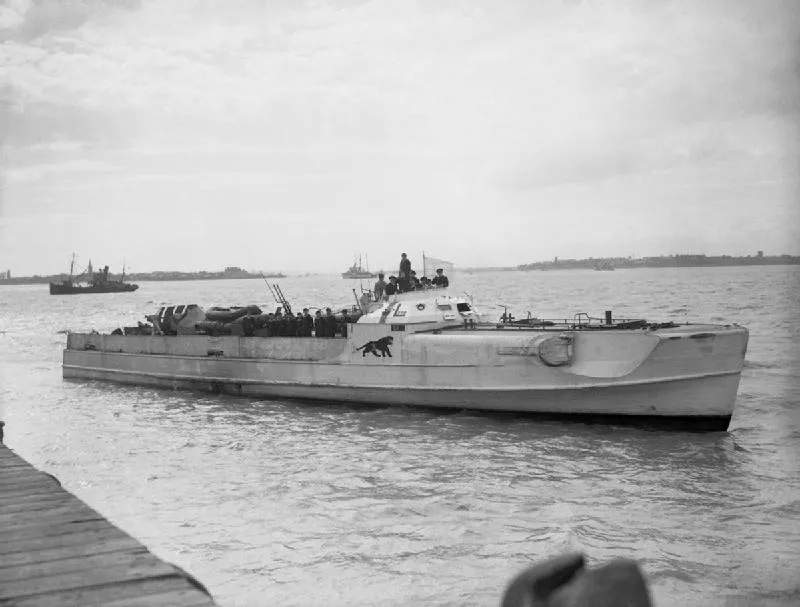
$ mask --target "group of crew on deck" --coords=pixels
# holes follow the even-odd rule
[[[312,317],[308,308],[304,308],[302,312],[295,314],[283,313],[279,307],[275,313],[268,313],[262,324],[266,331],[266,336],[326,337],[347,336],[347,325],[357,320],[358,316],[353,316],[348,309],[343,309],[340,315],[334,315],[331,308],[326,308],[324,312],[318,309]]]
[[[379,301],[395,294],[434,288],[443,288],[449,286],[449,281],[442,268],[436,268],[436,275],[431,279],[425,276],[418,278],[416,272],[411,269],[411,263],[406,254],[402,252],[398,276],[390,275],[388,284],[384,279],[385,273],[379,273],[373,290],[375,299]]]

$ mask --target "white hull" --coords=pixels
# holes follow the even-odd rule
[[[747,340],[747,331],[739,327],[688,326],[654,332],[628,331],[572,332],[569,363],[551,367],[542,351],[560,334],[546,331],[447,331],[440,334],[395,332],[387,325],[357,325],[352,325],[349,338],[285,338],[182,336],[122,336],[71,334],[64,355],[64,378],[104,380],[154,387],[202,390],[253,397],[280,397],[378,405],[402,405],[540,414],[560,416],[573,415],[595,417],[620,416],[633,419],[687,420],[699,429],[726,429],[733,411]],[[359,347],[366,341],[393,334],[392,357],[364,356]]]

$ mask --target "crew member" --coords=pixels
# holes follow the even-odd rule
[[[314,324],[314,335],[317,337],[325,337],[325,320],[322,315],[321,310],[317,309],[315,313]]]
[[[266,333],[267,337],[273,337],[277,335],[276,323],[274,313],[270,312],[267,316],[265,320]]]
[[[407,253],[402,253],[399,268],[398,280],[400,289],[400,292],[408,292],[411,288],[410,284],[411,278],[411,263],[406,254]]]
[[[337,325],[336,319],[333,314],[331,308],[327,307],[325,315],[325,337],[335,337],[336,333]]]
[[[270,322],[272,326],[271,332],[272,336],[281,336],[284,334],[283,319],[282,312],[279,306]]]
[[[348,331],[348,323],[352,323],[352,318],[350,317],[349,310],[345,308],[342,311],[342,337],[347,337]]]
[[[299,311],[296,315],[290,314],[292,313],[287,313],[286,318],[288,321],[288,330],[287,335],[292,337],[297,336],[301,326],[302,319],[302,315]]]
[[[382,300],[384,297],[387,284],[384,280],[384,273],[378,273],[378,279],[374,286],[374,292],[375,300],[378,301]]]
[[[385,287],[385,296],[394,295],[399,292],[399,287],[397,277],[393,276],[388,277],[390,281]]]
[[[438,287],[449,287],[449,281],[447,277],[443,273],[443,268],[436,268],[436,276],[432,279],[431,284]]]
[[[314,320],[311,316],[309,312],[308,308],[304,308],[302,312],[301,335],[309,338],[312,334],[314,326]]]

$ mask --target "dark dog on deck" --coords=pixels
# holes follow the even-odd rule
[[[362,357],[366,356],[367,353],[371,353],[377,357],[385,357],[387,356],[392,357],[389,346],[393,344],[393,336],[386,336],[377,340],[367,342],[362,346],[356,349],[356,351],[362,350]]]

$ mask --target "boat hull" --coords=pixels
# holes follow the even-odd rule
[[[94,285],[82,286],[71,284],[67,284],[49,283],[49,291],[51,295],[97,294],[132,292],[139,288],[137,284],[131,283],[118,283],[102,285]]]
[[[66,379],[97,380],[175,390],[187,390],[256,398],[282,398],[379,406],[404,406],[528,414],[557,419],[576,418],[584,421],[630,423],[648,425],[666,425],[706,431],[722,431],[728,428],[739,382],[739,374],[695,378],[662,382],[580,389],[423,388],[411,386],[388,386],[380,387],[357,385],[325,384],[310,385],[297,382],[258,380],[209,375],[201,376],[165,372],[110,369],[104,367],[94,354],[88,354],[81,362],[70,356],[70,363],[65,363],[63,374]],[[721,403],[719,407],[709,409],[706,403]]]
[[[515,331],[511,334],[471,332],[458,335],[430,334],[397,335],[388,356],[364,355],[362,344],[390,330],[388,326],[351,326],[350,338],[281,338],[185,336],[121,336],[70,334],[63,359],[64,378],[112,381],[143,386],[204,391],[260,398],[285,398],[376,405],[397,405],[504,412],[627,422],[677,424],[696,430],[726,430],[733,412],[747,340],[747,331],[740,328],[714,333],[694,329],[651,336],[640,332],[576,335],[569,365],[558,360],[559,333]]]

